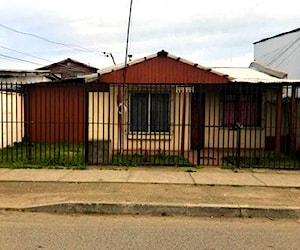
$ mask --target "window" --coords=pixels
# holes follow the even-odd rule
[[[169,132],[170,128],[170,124],[169,123],[170,119],[169,108],[169,93],[156,93],[136,92],[132,92],[130,96],[130,132]]]
[[[239,122],[243,126],[249,126],[247,127],[253,126],[253,127],[261,125],[261,93],[258,92],[258,90],[247,89],[240,92],[238,91],[224,92],[222,93],[223,109],[223,126],[232,126],[235,122]]]

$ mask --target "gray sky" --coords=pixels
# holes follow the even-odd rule
[[[133,0],[132,19],[129,52],[135,58],[147,56],[163,49],[176,55],[205,66],[248,66],[253,58],[253,42],[300,27],[300,2],[293,0],[278,1],[254,0],[250,1],[234,0],[221,1],[215,0],[206,1],[194,0]],[[112,59],[102,56],[99,52],[104,51],[112,53],[117,63],[125,62],[125,46],[130,0],[89,0],[81,1],[59,0],[0,0],[0,69],[34,69],[69,57],[95,67],[106,67],[112,65]],[[17,33],[3,27],[3,25],[21,32],[37,35],[55,42],[80,46],[92,51],[88,52],[77,47],[73,48],[44,41],[33,36]],[[37,65],[19,61],[7,57],[12,57],[41,64]],[[17,50],[20,54],[11,50]]]

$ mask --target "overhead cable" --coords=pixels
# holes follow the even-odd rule
[[[13,32],[24,35],[34,37],[46,42],[62,46],[75,50],[82,52],[88,52],[93,53],[99,55],[108,57],[108,55],[103,53],[104,52],[100,52],[90,49],[77,45],[65,43],[54,41],[44,37],[32,33],[20,31],[2,24],[0,22],[0,27],[1,27]]]

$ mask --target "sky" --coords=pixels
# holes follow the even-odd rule
[[[253,43],[267,37],[292,30],[300,27],[300,2],[293,0],[278,1],[256,0],[249,1],[235,0],[222,1],[218,0],[203,1],[195,0],[133,0],[128,52],[132,55],[134,59],[151,55],[161,50],[165,50],[172,54],[207,67],[247,67],[253,60]],[[102,52],[111,53],[117,63],[123,63],[125,59],[128,20],[129,14],[130,0],[89,0],[81,1],[59,0],[0,0],[0,69],[22,69],[31,70],[69,58],[85,63],[94,67],[101,68],[113,66],[112,58],[104,56]]]

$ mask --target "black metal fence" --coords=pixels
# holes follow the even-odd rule
[[[0,99],[0,165],[5,166],[9,165],[24,166],[82,166],[86,164],[99,165],[156,165],[250,167],[293,169],[300,169],[300,114],[298,86],[294,84],[252,84],[248,83],[232,84],[158,85],[139,85],[135,84],[117,85],[105,85],[98,83],[85,83],[83,79],[72,79],[63,81],[28,84],[0,83],[1,92]]]

